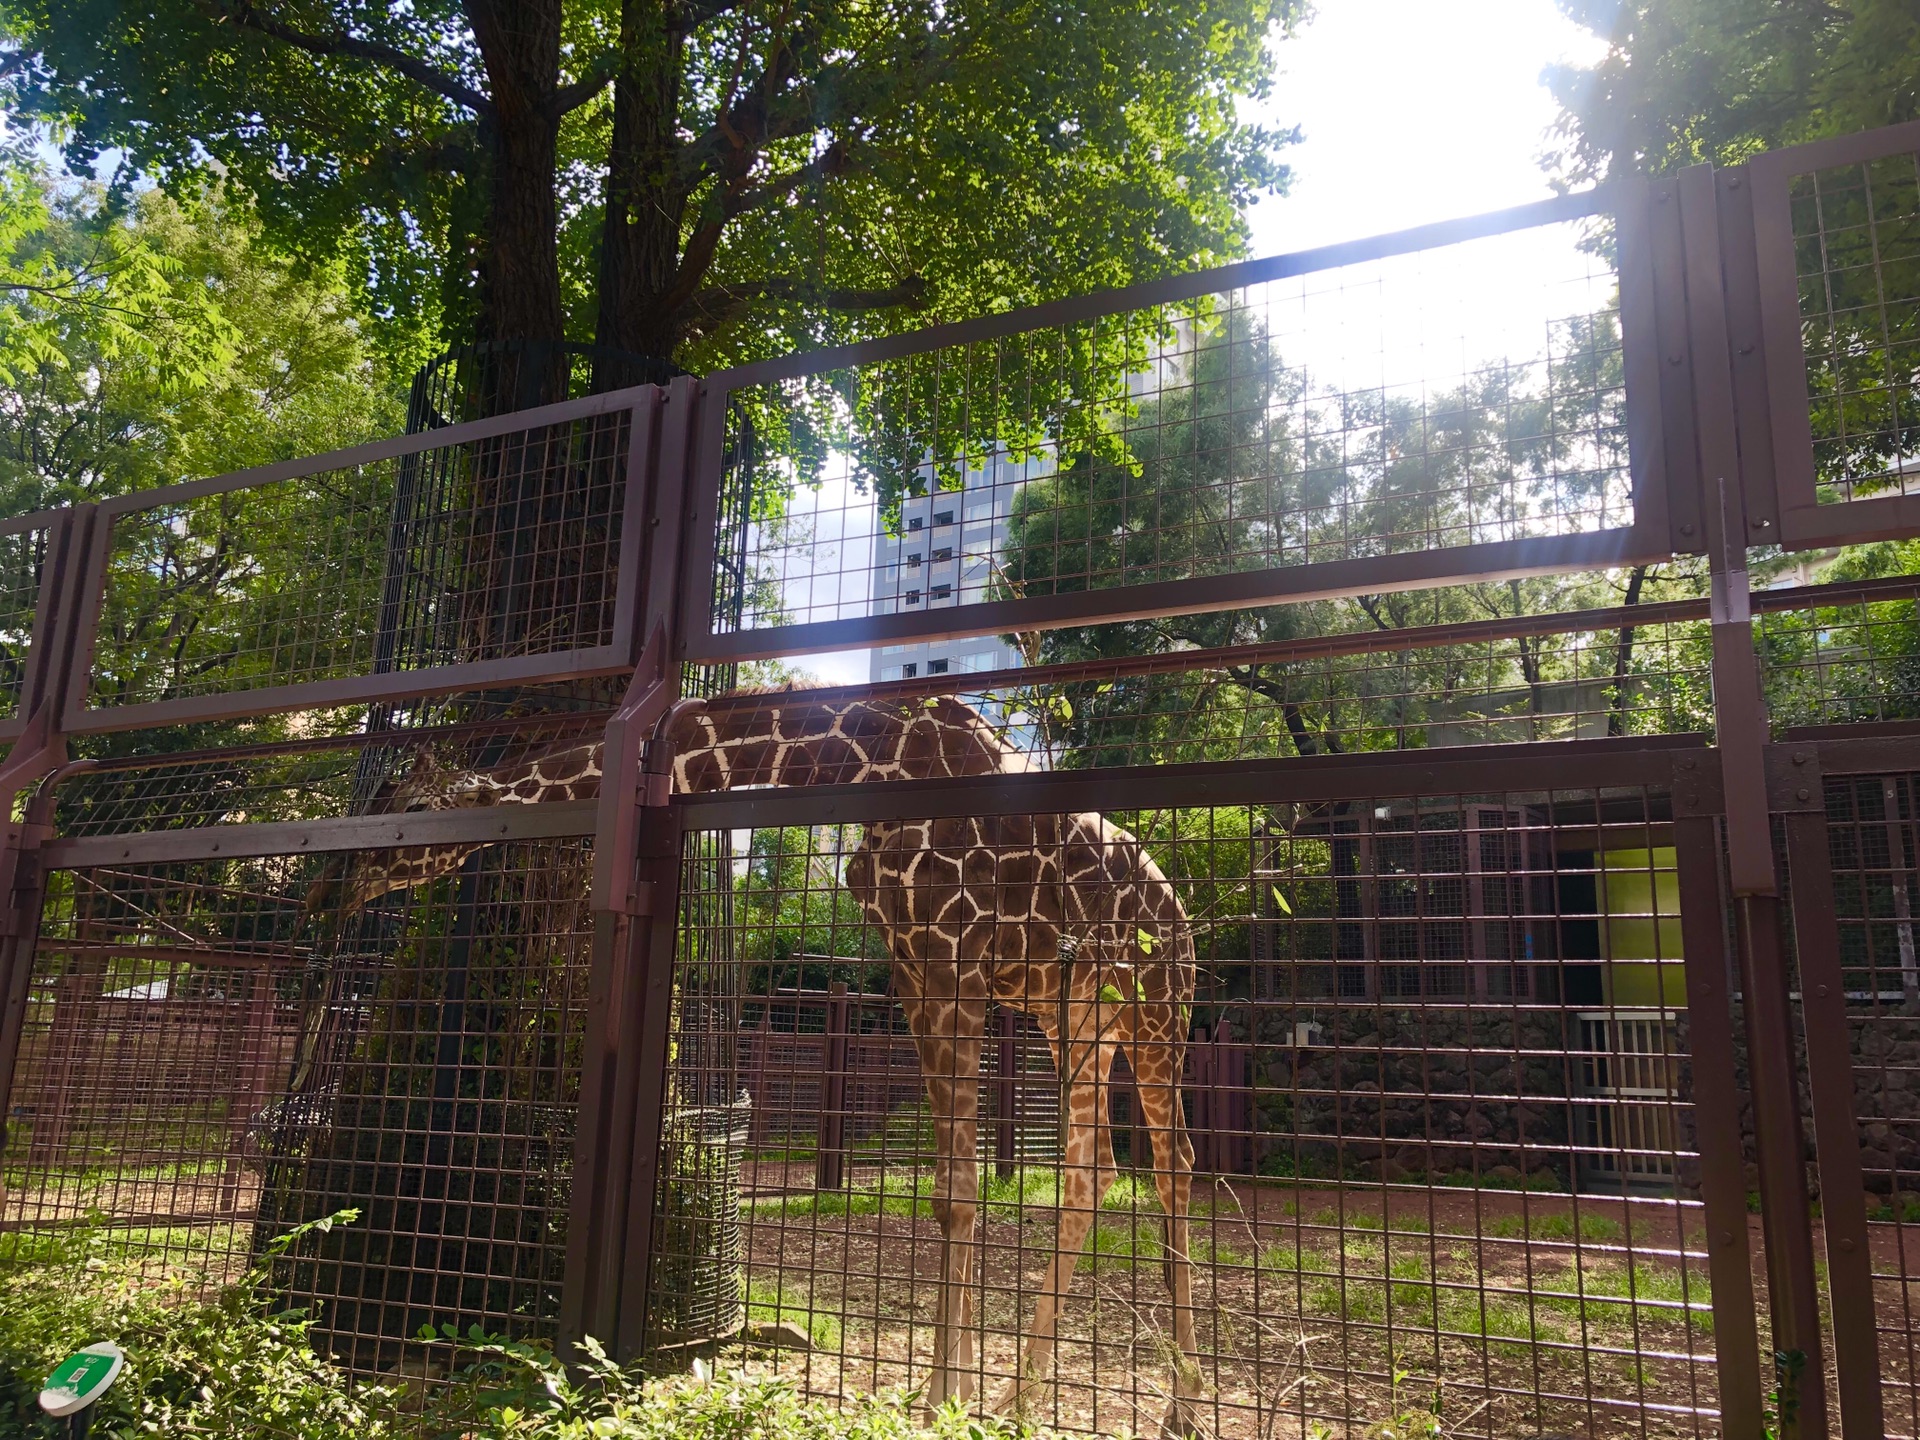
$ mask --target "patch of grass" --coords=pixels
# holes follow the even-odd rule
[[[1571,1240],[1576,1237],[1573,1217],[1563,1212],[1529,1217],[1510,1215],[1495,1217],[1482,1227],[1482,1234],[1494,1238],[1529,1238],[1555,1240]],[[1604,1215],[1587,1213],[1579,1216],[1578,1239],[1599,1242],[1618,1242],[1626,1233],[1620,1223]]]
[[[1102,1201],[1102,1209],[1108,1211],[1121,1211],[1159,1215],[1161,1211],[1157,1191],[1151,1178],[1122,1173],[1115,1181]],[[1210,1207],[1204,1211],[1200,1204],[1194,1204],[1191,1214],[1210,1213]]]
[[[792,1295],[779,1281],[761,1278],[750,1283],[746,1300],[748,1318],[769,1323],[792,1322],[806,1332],[817,1350],[835,1352],[841,1350],[842,1328],[838,1316],[814,1311],[810,1300]]]
[[[1159,1263],[1165,1256],[1164,1244],[1157,1224],[1123,1223],[1103,1219],[1096,1225],[1089,1248],[1097,1261],[1131,1264],[1145,1262]]]
[[[1230,1267],[1250,1267],[1254,1262],[1253,1258],[1229,1242],[1217,1238],[1210,1234],[1193,1236],[1189,1243],[1189,1256],[1195,1264],[1207,1264]]]
[[[1051,1219],[1059,1204],[1058,1173],[1050,1168],[1017,1167],[1012,1175],[1003,1178],[989,1170],[984,1178],[981,1189],[983,1214],[990,1223],[1033,1223]]]
[[[754,1218],[864,1216],[882,1214],[907,1218],[933,1218],[934,1177],[929,1173],[889,1169],[878,1181],[840,1190],[815,1191],[796,1195],[769,1197],[748,1201],[745,1207]]]
[[[1389,1218],[1370,1212],[1349,1212],[1345,1222],[1346,1228],[1365,1231],[1380,1231],[1386,1229],[1402,1233],[1424,1234],[1429,1232],[1429,1225],[1425,1217],[1411,1214],[1396,1214]]]
[[[1869,1221],[1880,1222],[1920,1223],[1920,1196],[1901,1196],[1898,1207],[1890,1198],[1870,1208],[1867,1217]]]

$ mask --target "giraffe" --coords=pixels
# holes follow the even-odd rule
[[[887,941],[899,999],[918,1053],[935,1136],[934,1214],[942,1235],[928,1408],[974,1399],[973,1300],[979,1201],[978,1112],[982,1047],[990,1002],[1027,1012],[1047,1035],[1063,1085],[1063,1147],[1056,1242],[1014,1377],[994,1407],[1025,1412],[1049,1381],[1061,1309],[1102,1200],[1116,1177],[1105,1090],[1117,1055],[1129,1058],[1154,1156],[1176,1351],[1165,1433],[1189,1434],[1201,1388],[1194,1330],[1188,1236],[1193,1153],[1181,1113],[1180,1080],[1195,974],[1191,929],[1174,889],[1138,839],[1096,813],[1070,815],[998,815],[871,823],[849,857],[842,881]],[[746,787],[1001,775],[1025,768],[1022,759],[975,710],[954,698],[824,702],[770,690],[735,693],[684,713],[667,738],[674,744],[673,790],[685,794]],[[386,800],[392,809],[437,809],[593,796],[601,774],[598,742],[556,748],[486,772],[446,773],[422,757]],[[306,911],[349,913],[380,895],[452,872],[480,844],[408,847],[347,857],[309,888]]]

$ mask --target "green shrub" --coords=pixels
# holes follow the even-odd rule
[[[55,1363],[87,1343],[111,1338],[128,1351],[127,1369],[96,1407],[90,1434],[100,1440],[130,1440],[137,1436],[255,1437],[281,1433],[316,1440],[379,1440],[397,1433],[387,1419],[393,1397],[371,1386],[350,1391],[341,1373],[314,1354],[307,1339],[308,1318],[300,1312],[276,1312],[259,1297],[260,1273],[211,1293],[202,1277],[178,1272],[155,1273],[150,1265],[113,1255],[99,1237],[75,1237],[49,1250],[0,1262],[0,1435],[64,1437],[67,1424],[48,1420],[37,1406],[38,1388]]]
[[[214,1440],[596,1440],[1009,1440],[1034,1433],[949,1409],[921,1431],[910,1396],[879,1396],[831,1408],[806,1400],[784,1381],[718,1374],[702,1361],[689,1376],[650,1379],[614,1366],[591,1341],[581,1362],[565,1367],[545,1347],[450,1331],[429,1338],[458,1352],[458,1371],[422,1401],[400,1387],[350,1386],[343,1373],[312,1352],[307,1315],[275,1306],[265,1290],[265,1268],[228,1287],[210,1287],[204,1277],[117,1255],[100,1236],[0,1251],[0,1437],[64,1440],[67,1422],[46,1419],[37,1405],[38,1387],[57,1361],[88,1342],[115,1339],[129,1354],[124,1375],[97,1405],[91,1433],[95,1440],[125,1440],[162,1435]]]

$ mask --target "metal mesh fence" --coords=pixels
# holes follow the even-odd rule
[[[1818,502],[1837,503],[1876,496],[1913,493],[1920,484],[1920,392],[1913,379],[1920,350],[1920,157],[1912,152],[1814,170],[1793,178],[1790,191],[1792,228],[1806,359],[1806,391],[1813,430]]]
[[[355,913],[305,914],[314,884],[336,860],[309,855],[56,871],[28,989],[20,1066],[4,1159],[6,1231],[94,1226],[115,1250],[231,1280],[262,1256],[266,1240],[299,1223],[354,1208],[356,1221],[306,1238],[276,1266],[275,1283],[319,1314],[318,1343],[359,1375],[444,1374],[446,1354],[407,1343],[427,1323],[522,1336],[552,1335],[558,1301],[587,973],[584,842],[559,840],[474,848],[441,879],[380,897]]]
[[[715,615],[716,631],[937,611],[992,598],[1020,598],[1532,537],[1577,534],[1632,525],[1616,274],[1592,242],[1601,222],[1574,220],[1085,320],[732,390],[734,431],[754,427],[752,493],[761,500],[746,550],[752,582],[739,618]]]
[[[1916,845],[1915,776],[1906,772],[1829,778],[1825,792],[1841,977],[1846,1000],[1848,1056],[1861,1163],[1867,1194],[1872,1295],[1880,1353],[1880,1379],[1887,1434],[1920,1434],[1920,1261],[1913,1252],[1913,1226],[1920,1223],[1920,974],[1915,948],[1913,914],[1920,891],[1920,845]]]
[[[1173,810],[1098,817],[1028,816],[934,822],[924,875],[886,880],[889,847],[923,827],[814,824],[730,832],[737,858],[723,868],[689,861],[679,993],[730,998],[679,1003],[672,1084],[680,1102],[743,1091],[753,1107],[739,1213],[742,1300],[751,1365],[780,1370],[823,1398],[897,1385],[1012,1400],[1020,1391],[1033,1418],[1100,1433],[1157,1426],[1177,1397],[1211,1434],[1267,1436],[1439,1408],[1450,1433],[1712,1433],[1715,1381],[1692,1115],[1670,808],[1663,794],[1632,788]],[[1053,1354],[1019,1360],[1063,1233],[1085,1251],[1061,1305]],[[1058,1169],[1060,1088],[1052,1033],[1076,1034],[1085,1143]],[[1168,1205],[1190,1215],[1191,1335],[1169,1291]],[[1071,943],[1065,1016],[1058,1000],[1062,929]],[[966,1340],[942,1339],[941,1318],[963,1306]],[[1167,1128],[1169,1079],[1181,1100],[1177,1140]]]
[[[17,717],[39,599],[48,535],[47,530],[30,528],[0,531],[0,722]]]
[[[629,414],[624,410],[237,488],[191,487],[185,495],[113,515],[90,694],[95,709],[348,678],[403,669],[589,649],[610,642]]]

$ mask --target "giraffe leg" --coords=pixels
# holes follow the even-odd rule
[[[1060,1175],[1059,1221],[1054,1253],[1040,1293],[1018,1373],[994,1408],[1024,1417],[1048,1385],[1053,1366],[1059,1316],[1068,1295],[1080,1255],[1095,1224],[1099,1208],[1116,1175],[1106,1117],[1107,1077],[1116,1047],[1083,1038],[1096,1032],[1091,1008],[1076,1004],[1070,1022],[1077,1038],[1056,1050],[1057,1063],[1064,1062],[1072,1076],[1067,1144]]]
[[[1193,1149],[1184,1124],[1179,1085],[1183,1046],[1165,1041],[1150,1041],[1129,1047],[1140,1104],[1151,1138],[1156,1189],[1164,1215],[1167,1260],[1165,1274],[1170,1294],[1176,1351],[1173,1397],[1161,1432],[1166,1436],[1185,1436],[1197,1433],[1196,1403],[1202,1395],[1202,1377],[1198,1362],[1192,1294],[1189,1230]]]
[[[973,1303],[978,1195],[977,1129],[979,1072],[986,1003],[970,999],[921,1001],[909,1011],[929,1099],[935,1139],[935,1172],[931,1204],[942,1231],[940,1280],[936,1305],[933,1368],[925,1398],[929,1410],[937,1410],[949,1400],[971,1401],[974,1393]]]

